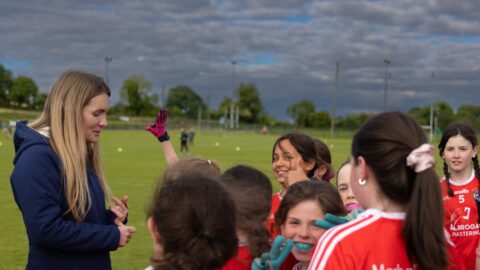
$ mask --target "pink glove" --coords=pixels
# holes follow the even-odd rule
[[[156,116],[156,120],[154,124],[146,126],[145,129],[146,130],[150,131],[155,137],[157,137],[160,142],[163,142],[169,140],[169,138],[166,127],[166,122],[168,115],[168,108],[163,108],[158,112]]]

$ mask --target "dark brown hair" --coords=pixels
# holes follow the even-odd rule
[[[471,143],[472,147],[478,146],[478,143],[475,131],[471,125],[463,121],[454,123],[450,124],[443,133],[440,142],[438,146],[440,155],[442,158],[447,143],[450,138],[459,135],[461,136]],[[448,196],[453,198],[454,194],[450,184],[450,175],[446,161],[444,159],[443,170],[445,176],[445,180],[447,184]],[[480,183],[480,169],[477,154],[472,160],[476,177]],[[478,191],[480,195],[480,184],[479,186]]]
[[[329,150],[327,145],[322,140],[315,138],[313,138],[316,148],[317,156],[316,160],[317,164],[317,169],[320,169],[320,167],[325,166],[326,170],[323,176],[319,180],[329,181],[335,176],[335,172],[331,164],[332,163],[331,158],[331,154]]]
[[[246,234],[248,242],[248,247],[252,258],[260,257],[263,252],[269,251],[270,247],[269,241],[270,236],[265,226],[265,222],[269,215],[271,206],[272,194],[272,186],[268,177],[260,171],[251,167],[243,165],[237,165],[224,172],[220,178],[220,181],[231,196],[234,202],[236,209],[236,228]]]
[[[289,133],[283,135],[276,140],[273,146],[272,153],[272,163],[273,159],[275,148],[278,145],[281,150],[284,151],[280,143],[284,140],[288,140],[300,155],[305,163],[313,161],[315,165],[312,169],[307,172],[307,176],[310,178],[314,176],[314,171],[318,168],[317,159],[317,155],[316,146],[314,140],[310,136],[300,133]]]
[[[154,195],[153,202],[149,216],[153,218],[158,233],[162,240],[163,256],[152,256],[152,263],[155,269],[212,269],[219,268],[236,254],[238,242],[236,237],[235,224],[235,209],[233,201],[218,181],[201,175],[183,174],[173,181],[167,181],[157,189]]]
[[[327,182],[321,181],[302,181],[292,185],[288,190],[280,205],[278,210],[275,215],[275,223],[278,228],[285,223],[289,211],[301,202],[312,200],[317,201],[324,214],[329,213],[335,215],[342,216],[346,214],[340,195],[336,188]]]
[[[171,167],[167,171],[165,175],[165,181],[172,181],[182,175],[186,173],[200,175],[207,177],[211,177],[215,179],[219,178],[221,174],[221,169],[216,161],[208,160],[203,159],[195,157],[190,158],[182,159],[177,162]]]
[[[427,142],[424,132],[420,126],[408,115],[398,112],[386,112],[378,115],[368,120],[354,135],[352,143],[352,157],[356,163],[359,156],[363,157],[367,165],[372,171],[383,194],[392,201],[405,206],[406,214],[402,232],[406,245],[406,250],[409,257],[419,265],[419,269],[429,270],[434,269],[446,269],[448,261],[443,225],[443,205],[440,185],[434,168],[430,168],[418,173],[406,165],[406,157],[415,149]]]

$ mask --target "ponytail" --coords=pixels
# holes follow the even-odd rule
[[[442,204],[441,189],[437,180],[437,176],[432,168],[431,168],[416,174],[413,184],[411,197],[407,205],[405,221],[402,233],[405,240],[407,253],[412,261],[415,261],[422,270],[430,270],[446,269],[448,265],[448,256],[443,225],[444,220],[443,211],[437,211],[442,208]]]
[[[443,170],[445,178],[445,180],[447,184],[447,188],[448,196],[450,197],[454,197],[454,193],[451,187],[450,179],[450,175],[448,170],[448,166],[446,162],[444,160]]]
[[[478,189],[478,193],[480,197],[480,168],[478,159],[478,155],[474,155],[476,156],[473,159],[472,157],[472,162],[474,167],[475,175],[477,179],[479,182]]]
[[[352,144],[352,156],[356,161],[359,156],[363,157],[375,176],[381,193],[391,201],[404,207],[406,214],[402,230],[402,234],[406,247],[406,251],[411,262],[417,264],[419,269],[426,270],[439,270],[448,268],[448,257],[444,230],[443,203],[440,183],[438,177],[433,168],[433,160],[432,151],[424,148],[434,148],[425,146],[427,139],[421,127],[408,115],[397,112],[388,112],[377,115],[366,122],[353,137]],[[448,182],[448,168],[444,167]]]

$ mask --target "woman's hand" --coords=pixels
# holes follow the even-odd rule
[[[110,207],[110,211],[112,211],[116,216],[114,222],[117,226],[121,223],[124,223],[128,215],[128,209],[126,205],[126,204],[128,200],[128,196],[126,194],[121,200],[114,196],[112,196],[112,200],[117,204],[114,206]]]
[[[132,226],[127,226],[122,223],[119,223],[117,226],[120,232],[119,247],[124,247],[130,240],[133,234],[134,233],[136,232],[136,228]]]

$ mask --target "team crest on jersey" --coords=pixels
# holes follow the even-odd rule
[[[479,196],[478,191],[478,189],[475,189],[472,193],[472,195],[474,199],[478,197]]]

